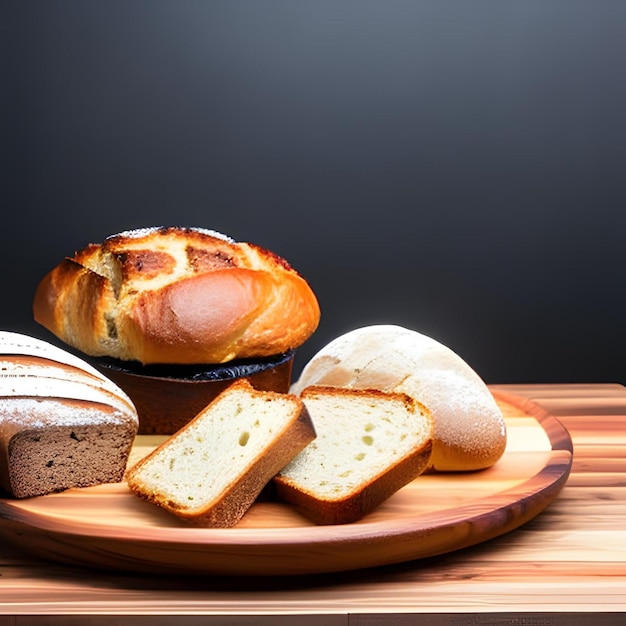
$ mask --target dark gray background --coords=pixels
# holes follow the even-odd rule
[[[370,323],[398,323],[431,335],[459,352],[489,382],[626,382],[626,298],[624,291],[626,204],[626,3],[618,0],[332,1],[33,1],[2,3],[2,117],[3,225],[0,237],[0,327],[52,338],[32,321],[30,303],[37,281],[66,254],[123,229],[149,225],[199,225],[259,244],[285,257],[314,286],[323,310],[320,329],[299,353],[297,368],[333,336]]]

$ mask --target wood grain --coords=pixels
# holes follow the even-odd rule
[[[302,623],[337,625],[378,624],[623,624],[626,610],[626,391],[621,385],[562,385],[502,385],[491,387],[497,393],[512,394],[532,401],[548,415],[555,415],[570,432],[575,454],[569,479],[557,498],[540,514],[512,532],[465,549],[423,559],[350,572],[319,575],[263,577],[179,576],[101,572],[39,560],[13,545],[0,544],[0,625],[79,624],[81,615],[91,614],[90,623],[96,624],[98,614],[111,625],[147,622],[141,616],[152,616],[149,623],[165,624],[170,615],[177,615],[176,624],[290,624],[297,618]]]
[[[268,500],[256,502],[235,529],[195,528],[169,513],[133,495],[124,483],[102,485],[22,500],[0,499],[0,535],[51,559],[79,565],[134,572],[200,574],[255,575],[317,574],[383,565],[432,556],[464,548],[508,532],[538,515],[558,494],[568,476],[572,461],[572,444],[568,433],[557,420],[535,406],[520,406],[517,397],[503,395],[498,399],[507,422],[508,446],[498,464],[481,472],[422,474],[357,523],[318,527],[297,513],[291,506]],[[148,453],[161,438],[138,436],[130,463]]]

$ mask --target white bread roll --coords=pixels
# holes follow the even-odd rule
[[[335,339],[323,348],[306,364],[298,381],[292,385],[291,392],[298,394],[308,386],[321,385],[399,392],[405,393],[430,409],[434,422],[434,435],[430,471],[469,471],[483,469],[493,465],[503,454],[506,444],[506,428],[502,414],[487,386],[480,377],[460,356],[439,342],[418,332],[394,325],[374,325],[351,331]]]

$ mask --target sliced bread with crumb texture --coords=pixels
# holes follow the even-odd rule
[[[209,527],[232,527],[238,523],[272,477],[315,438],[315,430],[303,402],[296,395],[256,390],[245,380],[239,380],[231,385],[191,421],[130,469],[126,475],[127,484],[133,493],[154,503],[189,522]]]
[[[429,410],[406,394],[320,386],[312,386],[303,390],[301,396],[314,424],[318,436],[296,458],[280,471],[273,481],[277,498],[294,505],[317,524],[340,524],[354,522],[373,510],[391,495],[420,475],[428,465],[432,449],[433,422]]]

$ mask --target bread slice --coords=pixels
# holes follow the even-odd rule
[[[315,431],[303,402],[295,395],[255,390],[249,382],[242,379],[232,384],[190,422],[130,469],[125,477],[132,492],[191,522],[212,527],[232,527],[240,520],[272,477],[315,438]]]
[[[313,421],[317,436],[296,458],[280,471],[273,481],[277,497],[296,506],[308,517],[318,524],[341,524],[356,521],[372,510],[395,492],[421,474],[428,465],[432,447],[433,423],[429,410],[405,394],[320,386],[312,386],[302,390],[301,397]]]

